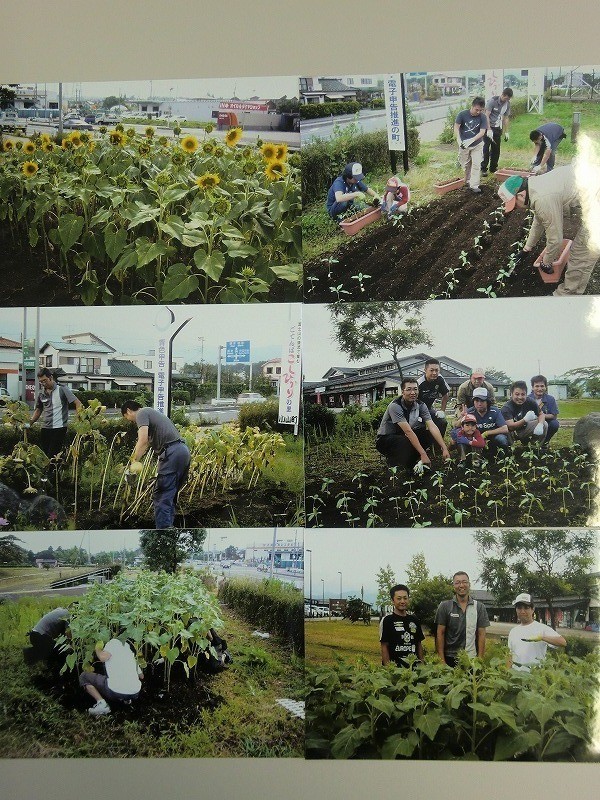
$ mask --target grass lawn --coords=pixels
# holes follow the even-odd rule
[[[74,577],[94,571],[98,567],[93,566],[63,567],[47,570],[34,567],[15,568],[0,568],[0,593],[15,591],[21,591],[42,590],[49,587],[55,581]]]
[[[304,723],[275,703],[278,698],[301,700],[304,696],[303,661],[293,656],[286,644],[274,637],[263,641],[252,636],[253,628],[228,608],[221,607],[225,625],[223,632],[234,661],[226,671],[215,675],[199,674],[195,683],[185,684],[190,702],[173,714],[172,706],[177,702],[184,685],[179,681],[171,686],[171,693],[158,693],[151,706],[144,693],[132,707],[114,707],[111,715],[96,719],[88,715],[89,700],[78,687],[76,675],[56,677],[39,664],[30,669],[24,664],[21,649],[26,643],[25,633],[37,619],[51,607],[70,602],[65,596],[55,601],[35,598],[0,605],[0,757],[303,757]]]
[[[590,413],[600,411],[600,398],[585,398],[581,399],[561,400],[559,403],[559,419],[578,419]]]

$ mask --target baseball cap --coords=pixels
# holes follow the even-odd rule
[[[511,176],[501,184],[498,190],[498,195],[504,203],[504,207],[505,213],[512,211],[516,203],[516,195],[523,190],[524,179],[519,176]]]
[[[486,388],[482,387],[474,388],[473,395],[473,399],[479,399],[488,400],[488,392]]]
[[[347,177],[350,177],[360,181],[364,180],[364,177],[362,165],[360,162],[351,162],[346,165],[344,172]]]
[[[461,420],[461,424],[468,422],[476,423],[477,421],[474,415],[470,414],[467,414],[463,416]]]
[[[521,603],[533,606],[534,605],[530,594],[528,593],[520,593],[515,599],[512,604],[514,606]]]
[[[485,370],[482,368],[476,368],[471,372],[471,377],[478,377],[485,378]]]

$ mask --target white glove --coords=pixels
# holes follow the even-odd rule
[[[526,412],[523,419],[527,422],[533,421],[537,416],[534,411],[529,410],[531,411]]]
[[[543,435],[544,427],[542,423],[538,423],[534,429],[533,431],[533,435],[535,436],[539,436]]]
[[[491,140],[493,140],[493,132],[491,128],[488,128],[486,133],[487,137]]]
[[[532,166],[531,172],[535,174],[537,174],[539,173],[541,169],[541,165],[534,165],[536,166]]]
[[[415,465],[413,470],[415,475],[419,476],[423,476],[424,468],[425,466],[423,462],[419,460]]]
[[[510,136],[508,132],[505,132],[504,135],[504,141],[507,142],[509,141]]]
[[[436,417],[443,420],[446,419],[446,415],[444,411],[440,409],[435,412]]]

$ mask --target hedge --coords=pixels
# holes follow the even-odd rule
[[[278,425],[278,410],[279,406],[278,401],[275,399],[262,402],[257,402],[244,404],[240,407],[239,412],[238,420],[241,430],[245,430],[248,427],[257,427],[264,431],[274,431],[282,433],[290,432],[291,429],[289,425]]]
[[[87,405],[88,401],[95,399],[108,408],[120,408],[123,403],[128,400],[138,400],[143,397],[146,405],[152,405],[153,400],[152,393],[134,388],[130,390],[74,390],[74,393],[83,404]]]
[[[336,426],[336,414],[330,409],[323,405],[315,403],[305,403],[303,413],[303,421],[304,431],[306,436],[313,434],[319,437],[329,435],[334,433]]]
[[[296,655],[304,656],[304,633],[303,600],[302,592],[290,583],[285,583],[275,579],[265,579],[260,582],[241,578],[231,578],[221,583],[218,592],[218,597],[253,625],[264,628],[286,640],[292,647]]]
[[[299,111],[301,119],[309,119],[357,113],[361,108],[360,102],[355,101],[349,101],[329,102],[320,104],[314,103],[305,104],[301,105]]]

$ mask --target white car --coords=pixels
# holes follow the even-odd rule
[[[0,386],[0,405],[2,405],[13,401],[12,397],[6,388]]]
[[[237,396],[237,404],[240,405],[250,403],[263,402],[267,399],[259,393],[253,392],[244,392]]]

